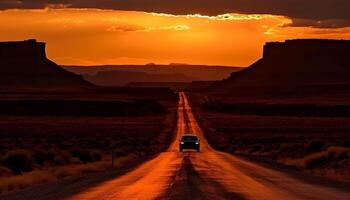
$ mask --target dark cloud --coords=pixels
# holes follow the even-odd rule
[[[108,28],[107,31],[116,32],[130,32],[146,30],[146,28],[141,26],[130,24],[125,24],[121,25],[114,25]]]
[[[66,4],[68,6],[74,1],[72,0],[1,0],[0,3],[0,9],[22,8],[30,9],[31,8],[44,8],[48,6],[55,5],[57,6]]]
[[[292,24],[288,24],[287,26],[300,27],[308,27],[321,28],[330,29],[339,28],[350,27],[350,20],[348,19],[329,19],[321,20],[303,19],[293,19],[293,20]]]
[[[16,0],[0,0],[0,9],[17,8],[42,8],[51,5],[59,4],[60,6],[65,5],[68,7],[81,8],[96,8],[107,9],[130,10],[137,11],[158,12],[174,14],[191,14],[196,13],[208,15],[214,15],[234,12],[250,14],[270,14],[287,16],[295,20],[293,24],[297,26],[301,25],[300,21],[303,20],[304,25],[308,26],[323,27],[344,27],[350,25],[350,0],[24,0],[20,1]],[[321,21],[325,25],[319,26],[314,26]]]

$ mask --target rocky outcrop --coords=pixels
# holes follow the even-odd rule
[[[80,76],[67,71],[48,59],[47,59],[45,51],[45,43],[39,42],[35,40],[25,40],[27,41],[9,42],[0,42],[0,87],[3,88],[49,88],[53,89],[58,88],[79,88],[92,86],[86,81]]]
[[[230,77],[213,85],[212,88],[226,90],[235,87],[272,87],[290,87],[344,85],[350,85],[350,41],[340,40],[301,39],[299,40],[288,40],[284,42],[277,42],[267,43],[264,48],[263,58],[244,70],[236,73],[232,73]]]

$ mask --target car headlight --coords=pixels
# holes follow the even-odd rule
[[[184,144],[184,142],[181,142],[181,144]]]
[[[194,143],[197,145],[200,143],[198,142]]]

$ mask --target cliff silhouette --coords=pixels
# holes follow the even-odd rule
[[[212,89],[225,91],[230,90],[235,87],[302,87],[346,85],[350,85],[350,41],[342,40],[305,39],[300,39],[296,40],[288,40],[284,42],[273,42],[267,43],[264,47],[263,57],[249,67],[237,73],[232,73],[230,77],[222,81],[220,81],[212,85]]]
[[[45,48],[46,44],[42,42],[38,42],[32,38],[31,40],[10,42],[0,42],[0,87],[3,88],[49,88],[53,89],[58,88],[79,88],[93,86],[80,76],[65,70],[47,58],[46,55]]]

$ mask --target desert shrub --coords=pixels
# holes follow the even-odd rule
[[[130,151],[126,148],[124,147],[120,148],[114,150],[114,154],[116,157],[120,157],[126,155],[128,155],[126,154]]]
[[[349,158],[350,156],[350,149],[342,147],[338,147],[332,146],[333,147],[329,147],[327,151],[328,153],[328,157],[329,157],[336,161],[341,161]]]
[[[73,149],[71,152],[72,156],[75,157],[79,158],[82,162],[86,163],[87,162],[91,162],[92,160],[91,156],[90,151],[83,149],[76,148],[78,149]]]
[[[70,163],[73,164],[82,164],[81,160],[79,158],[73,157],[70,159]]]
[[[328,157],[327,152],[322,152],[320,153],[312,154],[306,157],[302,160],[302,167],[308,169],[312,169],[325,163],[326,162]]]
[[[54,159],[55,155],[56,154],[52,151],[48,150],[44,151],[46,150],[38,150],[33,153],[33,156],[37,164],[42,165],[47,161],[52,161]]]
[[[312,141],[307,145],[306,152],[309,153],[313,153],[322,151],[327,146],[327,142],[322,140],[316,140]]]
[[[70,151],[64,150],[65,151],[60,151],[59,155],[62,157],[63,161],[67,164],[69,164],[72,159],[72,155]]]
[[[294,144],[280,144],[279,146],[278,153],[284,153],[295,150],[296,149],[296,145]]]
[[[56,166],[64,166],[62,165],[70,164],[72,160],[72,156],[70,152],[68,151],[58,151],[54,153],[54,156],[52,160],[52,164]]]
[[[256,144],[250,146],[249,153],[253,153],[261,151],[262,147],[262,145]]]
[[[98,161],[102,160],[102,153],[99,151],[95,150],[90,152],[92,160],[92,161],[96,162],[94,161]]]
[[[301,144],[295,143],[283,143],[285,144],[280,144],[278,149],[275,151],[275,155],[273,155],[277,158],[295,157],[299,157],[302,156],[303,150],[303,148]]]
[[[62,166],[66,164],[64,160],[61,155],[56,155],[58,156],[55,156],[53,160],[53,164],[56,166]]]
[[[1,166],[0,166],[0,177],[8,177],[14,174],[12,172],[9,168]]]
[[[10,151],[6,154],[5,159],[6,166],[10,168],[13,172],[15,174],[20,174],[23,172],[31,171],[33,169],[34,165],[34,161],[30,153],[30,152],[23,150],[13,150],[11,151]]]
[[[72,156],[80,159],[80,161],[85,163],[89,162],[93,162],[102,160],[102,152],[97,150],[79,149],[77,148],[72,150],[71,153]]]
[[[350,148],[350,140],[347,140],[343,141],[343,146],[346,147]]]
[[[264,145],[262,149],[261,148],[261,152],[272,152],[270,151],[276,150],[275,145],[267,144],[269,145]]]
[[[343,160],[348,159],[350,156],[350,151],[348,148],[331,146],[333,147],[330,147],[325,151],[320,152],[311,154],[301,159],[290,162],[290,164],[300,167],[300,168],[313,169],[322,165],[329,164],[336,164]]]

